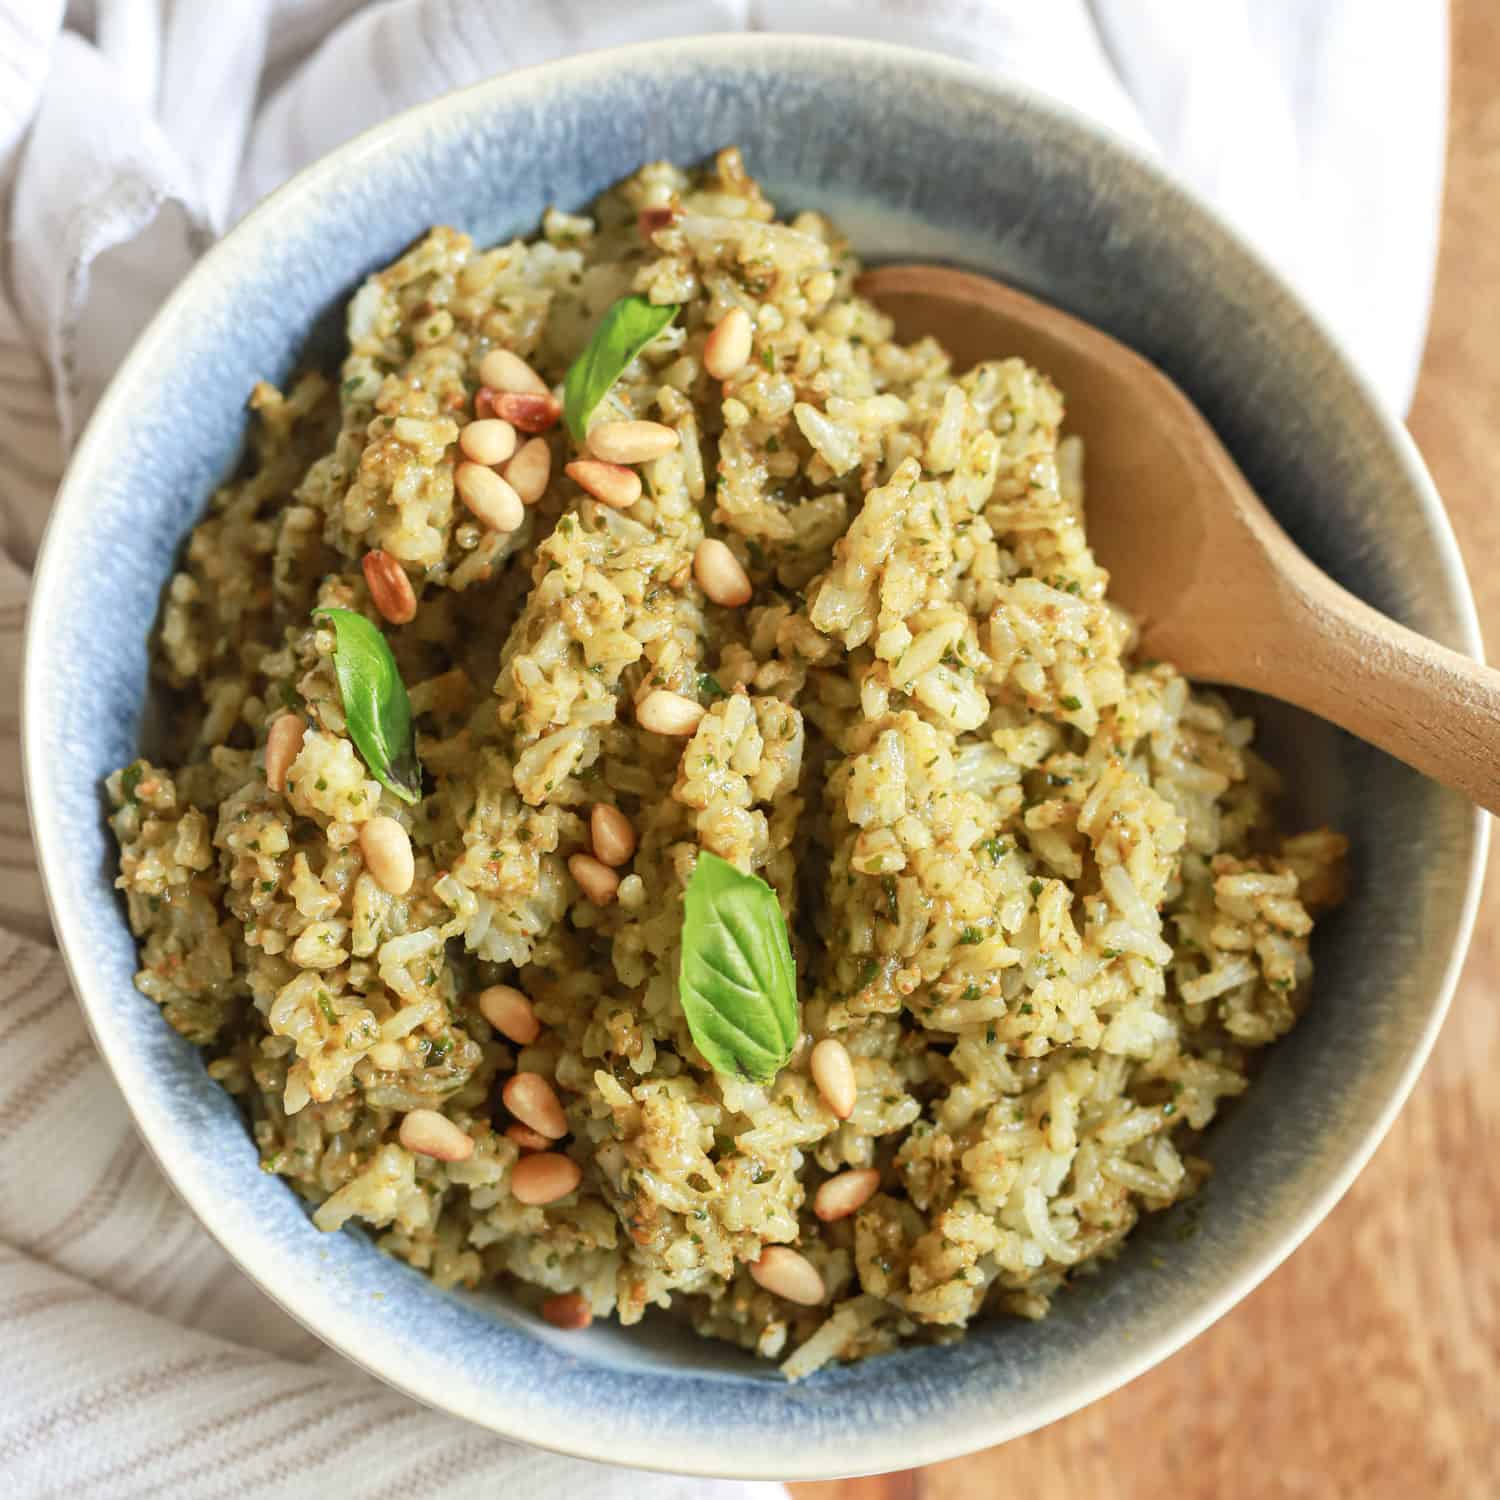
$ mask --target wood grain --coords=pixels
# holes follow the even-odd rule
[[[1314,1497],[1318,1500],[1495,1500],[1500,1488],[1500,866],[1492,864],[1471,957],[1434,1056],[1397,1124],[1355,1187],[1314,1236],[1258,1291],[1187,1349],[1123,1390],[1054,1426],[996,1449],[905,1475],[793,1487],[797,1500],[1126,1500]],[[1410,423],[1446,501],[1472,576],[1486,639],[1500,641],[1500,388],[1500,7],[1491,0],[1455,0],[1448,178],[1435,304],[1425,363]]]

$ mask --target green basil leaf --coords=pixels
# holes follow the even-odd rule
[[[137,789],[144,775],[145,763],[139,760],[129,765],[121,774],[121,790],[125,804],[133,806],[138,804]]]
[[[568,427],[579,446],[584,445],[590,415],[635,357],[672,322],[678,310],[676,305],[657,305],[640,295],[630,295],[616,301],[606,312],[588,345],[568,370],[564,385],[564,415]]]
[[[417,759],[409,698],[394,658],[383,634],[365,616],[346,609],[328,607],[314,611],[314,617],[329,620],[336,634],[334,663],[349,733],[372,775],[403,801],[414,803],[421,797],[421,770]]]
[[[686,890],[679,983],[680,1000],[695,1044],[716,1071],[765,1083],[771,1081],[791,1056],[799,1031],[796,973],[786,925],[776,893],[762,878],[744,873],[716,855],[701,852]]]

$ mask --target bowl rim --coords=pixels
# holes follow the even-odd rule
[[[171,359],[165,343],[174,314],[215,283],[264,222],[286,214],[360,160],[448,116],[462,117],[480,101],[507,99],[561,81],[576,83],[662,54],[658,41],[588,51],[516,69],[441,95],[381,121],[305,167],[268,195],[202,256],[152,316],[117,369],[68,461],[39,548],[27,610],[21,693],[23,779],[43,888],[59,947],[91,1035],[125,1100],[133,1125],[174,1191],[241,1271],[296,1321],[363,1371],[422,1403],[529,1446],[576,1458],[704,1477],[812,1480],[919,1467],[1007,1441],[1059,1420],[1123,1386],[1182,1348],[1251,1292],[1291,1254],[1331,1212],[1374,1153],[1412,1090],[1441,1028],[1472,938],[1489,844],[1489,819],[1479,807],[1472,810],[1465,888],[1454,939],[1426,1021],[1380,1111],[1299,1215],[1288,1221],[1272,1245],[1228,1275],[1219,1289],[1140,1346],[1111,1352],[1094,1376],[1019,1413],[998,1409],[960,1428],[861,1433],[853,1468],[826,1444],[779,1453],[775,1471],[755,1445],[721,1446],[711,1467],[667,1463],[645,1442],[604,1451],[589,1429],[558,1410],[548,1431],[518,1431],[506,1412],[453,1398],[432,1381],[371,1365],[357,1344],[357,1326],[325,1316],[295,1282],[277,1283],[275,1259],[221,1239],[214,1222],[215,1206],[197,1191],[186,1162],[196,1149],[187,1140],[153,1140],[139,1123],[145,1082],[127,1044],[82,981],[89,936],[58,875],[67,857],[50,820],[37,815],[52,800],[44,735],[48,681],[37,622],[62,605],[57,594],[68,533],[85,520],[89,494],[76,477],[96,464],[106,428],[159,359]],[[1362,401],[1396,455],[1418,504],[1457,617],[1456,647],[1483,662],[1483,648],[1473,594],[1447,513],[1415,443],[1341,347],[1327,322],[1241,232],[1134,140],[1021,80],[946,55],[892,43],[829,35],[773,32],[699,35],[669,41],[672,65],[772,62],[794,68],[811,56],[856,69],[862,61],[906,69],[938,87],[945,84],[1020,103],[1060,132],[1093,139],[1163,191],[1182,200],[1271,283],[1306,320]]]

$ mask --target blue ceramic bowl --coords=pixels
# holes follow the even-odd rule
[[[1229,229],[1142,156],[1048,100],[967,66],[913,51],[827,39],[751,36],[600,53],[497,79],[392,120],[301,174],[207,255],[139,340],[81,441],[58,500],[32,598],[24,709],[29,799],[56,926],[91,1025],[146,1140],[180,1193],[250,1276],[337,1350],[414,1396],[511,1437],[590,1458],[711,1475],[815,1477],[932,1462],[1016,1436],[1104,1394],[1179,1347],[1243,1296],[1301,1241],[1343,1193],[1390,1123],[1432,1044],[1468,937],[1485,842],[1482,817],[1457,797],[1315,720],[1265,705],[1269,736],[1296,770],[1302,815],[1325,818],[1353,835],[1353,897],[1319,934],[1315,1005],[1208,1144],[1218,1171],[1202,1200],[1200,1233],[1183,1242],[1174,1214],[1156,1218],[1084,1296],[1065,1296],[1043,1323],[991,1322],[954,1346],[911,1350],[789,1386],[742,1354],[676,1333],[663,1320],[560,1336],[497,1297],[447,1295],[354,1235],[320,1236],[288,1187],[264,1173],[232,1102],[132,985],[135,950],[110,884],[113,850],[102,815],[101,778],[133,755],[146,702],[147,638],[176,551],[239,449],[252,382],[287,375],[309,335],[360,281],[433,223],[453,223],[487,240],[532,230],[549,203],[575,208],[649,158],[691,161],[736,141],[783,209],[818,206],[844,223],[867,258],[939,259],[997,274],[1096,323],[1156,361],[1198,402],[1288,531],[1345,586],[1417,630],[1477,656],[1480,645],[1470,594],[1441,504],[1416,453],[1294,295]]]

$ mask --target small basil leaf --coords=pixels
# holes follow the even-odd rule
[[[138,804],[137,789],[144,775],[145,762],[137,760],[124,770],[121,777],[121,790],[125,805],[134,806]]]
[[[700,853],[686,890],[679,983],[680,1000],[695,1044],[716,1071],[765,1083],[771,1081],[791,1056],[799,1030],[796,974],[786,925],[776,893],[763,879],[746,873],[707,851]]]
[[[421,796],[421,770],[416,755],[409,698],[394,658],[382,633],[365,616],[345,609],[331,607],[314,610],[314,617],[329,620],[336,635],[334,663],[349,733],[372,775],[398,797],[411,804]]]
[[[565,378],[563,403],[566,423],[576,442],[582,447],[586,438],[589,419],[596,407],[635,357],[672,322],[678,310],[676,305],[656,305],[640,294],[621,298],[609,307],[587,346],[570,367]]]

